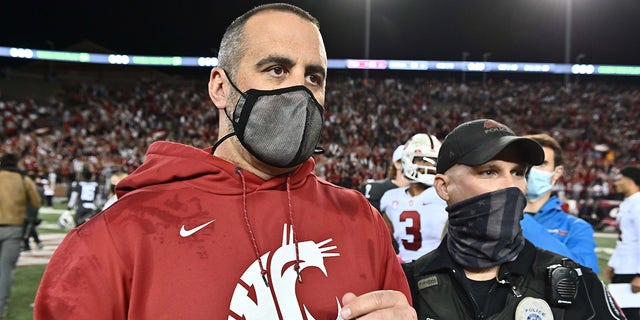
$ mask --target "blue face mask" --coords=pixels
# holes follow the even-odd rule
[[[529,172],[527,178],[527,189],[526,196],[529,201],[534,201],[540,198],[552,189],[551,179],[556,170],[549,172],[538,169],[532,167]]]

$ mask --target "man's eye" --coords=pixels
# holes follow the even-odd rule
[[[490,175],[494,173],[494,171],[492,170],[484,170],[479,173],[482,175]]]
[[[280,75],[284,73],[284,69],[281,67],[274,67],[269,70],[269,71],[275,75]]]
[[[322,78],[317,75],[314,74],[307,76],[309,82],[316,85],[320,84],[322,80],[320,79]]]

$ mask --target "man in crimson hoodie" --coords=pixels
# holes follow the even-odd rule
[[[237,19],[229,26],[220,44],[219,65],[211,71],[209,95],[220,112],[219,140],[213,147],[203,150],[172,142],[156,142],[150,146],[144,164],[117,185],[118,202],[69,234],[55,253],[43,277],[36,299],[34,314],[36,319],[351,319],[416,319],[416,313],[411,307],[408,285],[394,252],[383,219],[360,193],[327,183],[313,174],[315,164],[311,156],[316,150],[323,122],[327,59],[317,21],[301,8],[285,4],[271,4],[255,8]]]

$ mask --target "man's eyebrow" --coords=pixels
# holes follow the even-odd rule
[[[256,64],[256,68],[260,69],[267,65],[274,64],[287,66],[289,67],[295,64],[293,60],[287,57],[270,55],[260,60]],[[305,68],[306,73],[319,73],[324,79],[326,76],[326,68],[320,65],[310,65]]]
[[[256,63],[256,67],[260,69],[266,65],[273,64],[277,64],[281,65],[290,66],[294,65],[294,61],[291,59],[286,57],[269,55]]]
[[[326,78],[326,70],[323,66],[319,65],[309,65],[311,66],[307,66],[305,71],[308,73],[316,73],[321,75],[323,77],[321,78]]]

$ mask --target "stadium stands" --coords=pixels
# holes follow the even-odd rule
[[[326,152],[317,156],[317,174],[336,184],[348,187],[356,187],[367,179],[383,178],[394,147],[416,132],[430,132],[442,139],[457,124],[474,118],[489,117],[504,122],[519,133],[546,132],[557,138],[566,149],[567,173],[561,184],[569,198],[575,199],[608,194],[609,178],[612,168],[637,163],[640,146],[640,88],[636,86],[583,81],[569,92],[558,82],[518,82],[504,81],[483,86],[479,83],[461,84],[455,81],[416,79],[379,79],[345,78],[327,83],[325,127],[321,143]],[[122,167],[133,170],[143,161],[145,150],[151,142],[161,139],[177,141],[201,147],[212,145],[217,136],[218,114],[210,101],[203,81],[170,81],[142,78],[120,83],[110,81],[60,82],[56,91],[47,97],[16,97],[0,86],[0,137],[3,141],[2,152],[20,152],[25,156],[26,169],[43,175],[50,171],[56,172],[60,184],[70,184],[81,165],[88,164],[96,174],[103,174]]]

